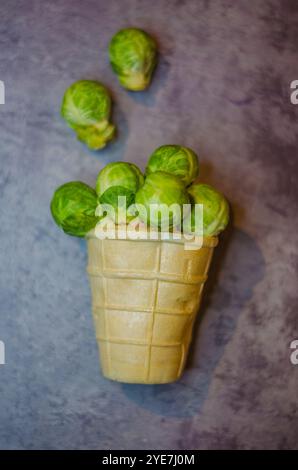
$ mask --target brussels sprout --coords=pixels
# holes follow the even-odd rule
[[[157,226],[162,229],[175,226],[181,222],[183,208],[183,204],[189,204],[189,197],[182,181],[176,176],[162,171],[158,171],[147,176],[144,184],[136,194],[135,200],[139,210],[139,217],[144,222],[150,222],[151,225]],[[164,207],[168,211],[163,212]]]
[[[191,149],[177,145],[164,145],[155,150],[149,159],[146,169],[146,176],[157,171],[162,171],[176,175],[188,186],[198,175],[199,169],[197,156]]]
[[[68,124],[76,133],[78,139],[86,144],[90,149],[97,150],[105,147],[108,141],[112,139],[115,133],[115,126],[109,122],[111,111],[111,98],[106,88],[97,81],[82,80],[74,83],[67,89],[64,95],[61,107],[61,114]]]
[[[133,28],[130,28],[121,30],[113,36],[109,46],[109,53],[111,65],[114,71],[118,75],[119,83],[125,88],[134,91],[139,91],[147,88],[150,82],[152,74],[157,62],[157,47],[155,41],[145,32],[139,29]]]
[[[96,192],[89,186],[81,182],[69,182],[57,188],[53,196],[50,207],[52,215],[58,226],[62,228],[64,232],[70,235],[80,237],[84,237],[90,230],[94,228],[99,219],[99,218],[95,216],[95,211],[98,203]]]
[[[97,178],[96,187],[96,191],[99,197],[108,189],[113,186],[122,187],[134,193],[141,187],[144,181],[144,178],[141,172],[137,166],[133,164],[125,162],[113,162],[106,165],[99,173]]]
[[[118,224],[125,222],[128,222],[134,217],[128,214],[127,210],[130,206],[134,204],[135,200],[135,193],[128,189],[122,186],[113,186],[109,188],[100,196],[99,201],[102,204],[107,204],[111,205],[114,209],[115,213],[115,222]]]
[[[203,204],[203,232],[204,236],[215,236],[225,229],[229,220],[229,206],[223,195],[209,185],[205,184],[193,184],[188,190],[189,195],[190,193],[192,203],[197,204]],[[192,226],[192,230],[194,230],[194,209],[192,209],[192,221],[191,219]]]
[[[138,187],[139,189],[144,183],[144,177],[142,173],[138,167],[134,163],[130,163],[131,168],[135,171],[136,177],[137,177]]]

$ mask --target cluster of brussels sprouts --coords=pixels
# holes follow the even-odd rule
[[[217,236],[227,225],[229,217],[229,206],[223,195],[207,184],[194,183],[199,171],[198,159],[196,154],[189,148],[176,145],[165,145],[155,150],[149,159],[144,176],[135,164],[124,162],[115,162],[107,164],[98,174],[95,190],[80,182],[70,182],[63,185],[55,191],[51,204],[51,209],[54,220],[67,234],[80,237],[84,237],[106,215],[105,208],[108,205],[114,208],[114,223],[120,223],[125,213],[127,223],[134,218],[140,219],[144,224],[157,227],[161,230],[163,222],[159,209],[163,204],[169,208],[169,227],[173,229],[177,226],[181,227],[183,208],[183,204],[191,204],[191,227],[187,228],[195,233],[195,204],[203,204],[203,236]],[[153,205],[158,209],[153,214],[150,209]],[[123,199],[124,203],[119,205],[119,201]],[[97,211],[102,206],[103,210]]]
[[[127,223],[136,218],[146,225],[154,226],[163,232],[165,221],[167,229],[196,232],[196,204],[203,205],[203,236],[214,236],[221,232],[228,223],[229,213],[228,204],[223,196],[209,185],[194,183],[199,171],[198,157],[191,149],[177,145],[164,145],[155,150],[149,159],[144,176],[136,164],[123,162],[110,163],[103,168],[98,175],[95,190],[81,182],[70,182],[63,185],[56,190],[51,202],[51,212],[56,223],[69,235],[83,237],[108,215],[116,224]],[[101,83],[90,80],[81,80],[72,84],[65,92],[61,108],[61,115],[76,133],[78,139],[83,142],[91,149],[97,150],[102,148],[115,136],[116,130],[115,126],[111,121],[111,98],[109,92]],[[157,47],[155,41],[145,32],[136,28],[127,28],[119,31],[112,39],[109,46],[109,54],[111,65],[118,77],[120,84],[126,89],[134,91],[144,90],[149,86],[157,60]],[[190,208],[186,222],[184,210],[186,206]],[[169,208],[164,217],[161,206]],[[113,208],[112,214],[107,213],[107,207]]]
[[[65,92],[61,107],[61,114],[70,127],[75,131],[78,139],[83,142],[92,150],[102,149],[115,136],[116,128],[110,121],[111,113],[111,95],[105,86],[98,82],[90,80],[81,80],[72,84]],[[135,27],[121,30],[113,36],[109,46],[110,63],[118,78],[121,85],[125,88],[132,91],[140,91],[145,89],[149,86],[154,68],[157,62],[157,47],[155,41],[145,32]]]

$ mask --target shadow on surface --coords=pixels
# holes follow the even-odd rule
[[[194,328],[194,339],[190,351],[185,373],[179,382],[167,385],[144,385],[122,384],[122,390],[128,398],[139,406],[162,416],[189,417],[199,413],[207,395],[214,371],[224,352],[225,347],[231,338],[236,328],[237,322],[244,306],[252,297],[254,287],[262,280],[264,273],[264,258],[257,244],[251,237],[241,230],[232,228],[222,234],[219,245],[215,251],[209,278],[204,290],[202,303],[196,324]]]

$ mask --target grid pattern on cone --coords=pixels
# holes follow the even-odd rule
[[[153,341],[154,331],[155,318],[155,314],[157,303],[157,299],[158,293],[159,281],[157,277],[154,282],[155,282],[154,291],[154,296],[151,315],[151,325],[149,326],[148,349],[147,353],[146,368],[146,381],[150,381],[150,371],[152,351],[153,345],[152,346]],[[157,254],[157,268],[156,270],[157,274],[160,270],[161,256],[161,247],[160,243],[158,243],[156,248]]]
[[[100,240],[91,237],[88,241],[89,256],[88,271],[90,276],[93,304],[93,311],[97,338],[99,345],[103,374],[115,380],[144,383],[163,383],[176,380],[182,372],[188,348],[193,323],[199,303],[203,286],[214,247],[204,247],[196,252],[186,251],[181,244],[154,241]]]

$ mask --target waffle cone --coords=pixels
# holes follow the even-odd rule
[[[183,371],[191,339],[194,321],[199,307],[203,287],[206,280],[214,248],[217,244],[217,238],[204,238],[202,248],[195,250],[186,250],[182,240],[161,240],[97,239],[93,231],[87,235],[88,253],[88,272],[90,280],[92,297],[92,307],[97,341],[99,346],[101,367],[105,377],[122,382],[150,384],[168,383],[178,380]]]

